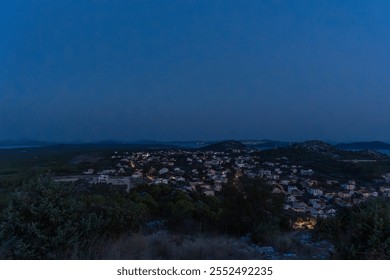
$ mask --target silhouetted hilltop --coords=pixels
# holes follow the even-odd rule
[[[287,147],[291,145],[291,143],[290,142],[286,142],[274,140],[264,139],[266,140],[246,140],[241,142],[246,145],[248,148],[259,149],[271,149],[276,148]]]
[[[317,140],[310,140],[312,141],[307,141],[300,143],[295,144],[291,147],[296,148],[301,148],[306,150],[312,152],[333,157],[336,153],[337,155],[337,148],[325,142]]]
[[[248,147],[239,141],[229,140],[230,141],[226,141],[220,142],[202,147],[201,150],[216,151],[223,151],[235,149],[245,149]]]

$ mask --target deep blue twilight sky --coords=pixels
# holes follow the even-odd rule
[[[342,141],[363,140],[390,140],[390,1],[350,0],[255,1],[207,0],[203,1],[81,0],[46,1],[42,0],[0,0],[0,139],[32,139],[54,141],[134,140],[139,139],[162,140],[275,139],[296,141],[310,139]]]

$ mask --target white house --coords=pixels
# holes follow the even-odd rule
[[[316,189],[310,188],[308,192],[312,195],[315,196],[320,196],[324,193],[323,192],[321,189],[315,188]]]
[[[296,186],[292,186],[290,184],[288,187],[288,194],[295,195],[301,195],[301,193],[297,187]]]
[[[158,172],[160,175],[165,174],[169,172],[169,169],[167,168],[163,168],[158,171]]]
[[[347,184],[343,184],[341,185],[342,189],[349,190],[351,191],[356,189],[356,185],[354,184],[350,184],[351,183]]]
[[[300,172],[302,176],[312,176],[314,173],[315,172],[311,169],[306,169],[308,170],[302,169]]]
[[[109,178],[109,176],[107,175],[99,175],[98,179],[98,183],[106,183],[107,185]]]
[[[204,190],[203,193],[207,196],[214,196],[215,194],[214,190]]]
[[[87,171],[83,172],[85,175],[92,175],[94,173],[94,169],[88,169]]]

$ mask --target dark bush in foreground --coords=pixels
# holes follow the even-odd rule
[[[138,221],[143,215],[143,207],[129,202],[125,208],[117,203],[109,203],[106,199],[86,202],[83,198],[76,194],[74,187],[58,184],[49,179],[36,179],[14,193],[11,202],[1,215],[0,234],[0,258],[17,259],[55,259],[78,258],[90,258],[90,248],[96,240],[108,234],[112,235],[121,233],[126,229],[134,230],[138,225]]]
[[[334,243],[338,255],[337,257],[343,259],[390,259],[390,200],[375,199],[351,208],[344,208],[339,211],[336,217],[326,220],[320,221],[317,226],[317,232],[330,240]]]

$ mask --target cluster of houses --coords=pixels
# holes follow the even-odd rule
[[[186,191],[197,191],[212,196],[221,191],[224,185],[245,175],[251,178],[261,177],[271,186],[273,193],[284,193],[286,198],[284,209],[314,218],[326,218],[334,215],[338,206],[350,206],[358,204],[371,197],[385,196],[390,197],[389,176],[385,178],[383,185],[368,188],[357,184],[353,179],[343,182],[328,178],[324,179],[316,175],[314,170],[295,164],[285,157],[278,158],[271,162],[263,161],[255,151],[241,150],[228,150],[223,152],[209,151],[161,150],[157,151],[114,153],[111,157],[113,164],[112,168],[98,171],[91,169],[84,172],[90,184],[123,185],[128,190],[138,184],[147,184],[151,186],[159,184],[169,184]]]

